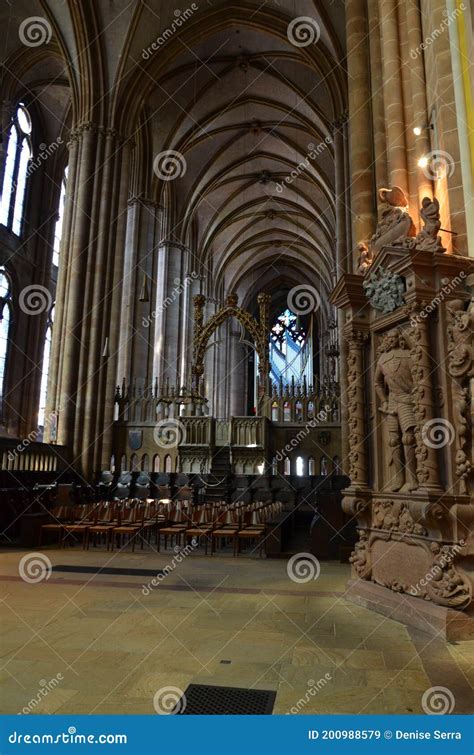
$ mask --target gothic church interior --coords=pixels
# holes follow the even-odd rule
[[[474,461],[472,440],[474,365],[474,168],[473,9],[461,0],[173,0],[4,0],[0,5],[2,36],[0,179],[0,575],[2,604],[0,685],[5,713],[173,713],[191,703],[190,684],[271,692],[271,713],[431,713],[433,691],[442,686],[444,712],[473,712]]]

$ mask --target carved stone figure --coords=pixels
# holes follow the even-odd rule
[[[389,332],[385,337],[380,348],[380,356],[378,360],[375,375],[375,389],[382,404],[380,411],[385,415],[388,427],[391,454],[390,465],[394,467],[394,474],[391,479],[391,491],[409,492],[418,488],[415,449],[416,445],[415,432],[416,424],[412,394],[413,386],[410,351],[402,334],[396,329]]]
[[[386,314],[391,312],[405,303],[404,297],[405,285],[402,277],[398,274],[380,267],[377,272],[370,275],[368,280],[364,281],[363,284],[366,294],[372,306],[376,309]]]
[[[400,245],[404,243],[407,237],[416,237],[416,230],[412,218],[407,212],[408,202],[402,189],[396,186],[389,188],[380,188],[378,194],[382,205],[376,232],[372,237],[370,245],[370,250],[374,258],[383,246]]]
[[[422,201],[422,206],[420,212],[422,218],[424,222],[424,227],[416,237],[415,248],[430,251],[444,252],[445,250],[442,244],[442,241],[438,234],[441,227],[440,214],[440,208],[439,201],[435,198],[424,197]]]
[[[364,242],[357,243],[357,251],[359,252],[357,273],[364,276],[366,272],[372,263],[372,259],[369,252],[368,247]]]
[[[455,456],[456,474],[460,483],[460,492],[464,494],[468,493],[468,482],[471,475],[471,462],[469,458],[469,444],[472,437],[472,431],[470,419],[470,397],[469,384],[474,375],[474,311],[464,309],[464,301],[456,299],[448,303],[447,307],[448,325],[448,370],[452,380],[451,389],[456,437],[456,452]]]

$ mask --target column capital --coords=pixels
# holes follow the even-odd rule
[[[138,204],[148,208],[163,211],[165,207],[156,201],[141,194],[131,195],[127,202],[128,206],[132,206]]]
[[[190,252],[189,248],[184,244],[180,242],[168,239],[162,239],[159,243],[159,248],[171,248],[176,249],[182,252]]]

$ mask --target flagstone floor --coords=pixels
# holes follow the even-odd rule
[[[152,714],[169,710],[170,701],[192,683],[276,690],[274,713],[403,713],[421,713],[423,693],[439,683],[450,690],[455,700],[454,713],[473,712],[474,643],[449,644],[408,630],[404,625],[349,603],[343,595],[350,568],[336,562],[322,562],[319,578],[299,584],[288,577],[286,561],[246,557],[187,555],[178,564],[174,550],[158,554],[152,551],[108,553],[99,549],[86,552],[77,547],[67,549],[45,548],[39,556],[46,570],[34,571],[34,563],[26,551],[3,550],[0,554],[1,637],[0,642],[0,694],[3,713],[120,714]],[[160,570],[168,566],[167,574],[153,587],[150,576],[49,572],[49,562],[54,566],[66,564]]]

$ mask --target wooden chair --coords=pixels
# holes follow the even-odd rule
[[[75,534],[82,534],[83,547],[84,545],[88,528],[93,523],[90,519],[90,514],[93,508],[90,504],[85,506],[78,506],[74,507],[73,512],[72,522],[64,524],[63,532],[60,542],[60,547],[65,547],[65,545],[71,536],[75,539]]]
[[[230,510],[225,510],[220,513],[217,520],[215,528],[211,531],[211,556],[215,552],[216,542],[220,537],[223,542],[230,538],[234,539],[240,527],[239,519],[237,514]]]
[[[242,541],[255,541],[259,551],[259,557],[261,557],[263,553],[263,546],[265,541],[266,525],[261,522],[261,517],[258,511],[244,513],[243,528],[238,531],[234,539],[234,555],[240,556],[241,550],[241,545]]]
[[[170,518],[171,524],[159,529],[157,533],[157,550],[160,551],[160,545],[161,535],[164,535],[164,547],[166,551],[168,537],[171,537],[171,547],[175,538],[177,543],[180,542],[191,520],[190,518],[180,506],[176,506],[175,510],[171,513]]]
[[[44,533],[50,532],[57,533],[59,542],[61,541],[65,524],[69,517],[68,515],[69,507],[64,505],[52,509],[50,516],[54,518],[56,521],[41,525],[39,536],[39,540],[38,547],[41,547]]]
[[[132,544],[132,552],[134,552],[137,537],[143,529],[144,523],[144,508],[136,503],[120,513],[118,524],[114,526],[110,535],[111,548],[113,551],[116,543],[120,549],[123,547],[123,537],[127,538],[127,545]],[[143,549],[143,537],[140,545]]]
[[[117,504],[107,503],[99,507],[96,512],[95,524],[89,525],[85,537],[84,548],[88,550],[92,536],[93,546],[96,547],[97,539],[104,538],[108,551],[110,546],[110,540],[113,529],[118,524],[118,517]]]
[[[205,555],[207,555],[209,537],[213,529],[213,516],[212,509],[204,507],[196,511],[192,514],[192,521],[190,525],[184,532],[184,538],[185,544],[194,538],[199,542],[204,537]]]

